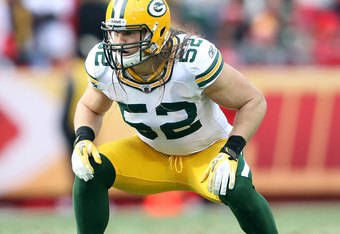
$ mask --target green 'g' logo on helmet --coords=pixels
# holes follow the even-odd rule
[[[166,12],[167,11],[165,3],[161,0],[153,0],[149,3],[148,8],[148,12],[151,16],[155,17],[159,17],[163,16]]]

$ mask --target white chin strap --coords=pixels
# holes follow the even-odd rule
[[[121,56],[117,54],[116,55],[118,59],[117,59],[123,66],[124,67],[130,67],[135,65],[141,62],[140,55],[140,50],[138,50],[138,51],[131,55],[127,56],[123,56],[121,62]],[[142,59],[144,58],[143,53],[142,51]]]

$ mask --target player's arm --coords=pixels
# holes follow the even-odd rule
[[[96,89],[92,85],[88,85],[88,86],[83,95],[78,103],[76,110],[74,122],[75,129],[76,133],[76,137],[74,149],[72,155],[72,167],[73,171],[77,177],[86,181],[91,180],[94,176],[94,170],[89,161],[89,157],[93,157],[94,161],[99,164],[101,164],[101,159],[99,153],[96,148],[93,142],[96,136],[99,132],[102,125],[103,119],[104,114],[108,111],[113,102],[102,93]]]
[[[112,104],[112,100],[111,100],[101,92],[96,89],[91,85],[89,84],[80,100],[77,105],[74,121],[75,130],[82,126],[89,126],[94,132],[96,136],[99,132],[102,124],[104,114],[108,111]]]
[[[233,129],[230,135],[235,135],[242,136],[246,142],[253,136],[265,115],[267,106],[265,98],[259,90],[254,86],[238,71],[232,67],[226,64],[225,63],[222,71],[216,81],[205,89],[204,93],[216,103],[228,109],[236,109],[237,113],[233,125]]]
[[[217,156],[210,163],[202,176],[201,182],[208,180],[208,190],[217,195],[226,195],[227,189],[231,190],[234,188],[236,180],[236,172],[240,155],[246,143],[253,135],[260,124],[265,114],[267,106],[265,99],[261,92],[256,88],[239,72],[230,66],[225,64],[221,73],[215,82],[206,88],[205,87],[204,93],[218,104],[226,108],[235,109],[237,110],[233,129],[226,143],[222,148]]]

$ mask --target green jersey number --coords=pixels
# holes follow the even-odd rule
[[[194,62],[195,59],[197,54],[197,49],[194,47],[199,47],[203,41],[200,39],[189,39],[190,41],[190,47],[185,53],[179,60],[181,62],[187,62],[189,61],[190,63]]]
[[[98,49],[100,49],[100,51],[97,51],[95,55],[95,66],[104,65],[102,66],[107,66],[109,65],[107,61],[106,60],[105,55],[103,49],[103,44],[101,44],[103,43],[99,44]]]
[[[188,135],[198,130],[202,126],[199,120],[194,121],[197,116],[197,108],[194,103],[186,102],[178,102],[174,103],[162,103],[157,107],[155,111],[157,116],[161,116],[168,115],[169,112],[174,112],[184,110],[187,114],[187,118],[177,122],[161,124],[160,128],[165,135],[167,139],[177,139]],[[152,140],[156,139],[158,136],[156,132],[149,126],[143,123],[134,123],[127,121],[124,112],[133,113],[148,113],[147,108],[145,104],[129,104],[119,103],[120,109],[125,122],[136,129],[140,134]]]

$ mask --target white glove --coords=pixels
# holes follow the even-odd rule
[[[87,181],[93,178],[94,176],[94,170],[89,161],[89,157],[92,156],[97,164],[101,164],[102,162],[98,151],[92,141],[88,140],[83,140],[78,142],[75,146],[73,151],[71,160],[72,162],[72,169],[76,176],[85,181]]]
[[[233,159],[230,155],[220,152],[217,157],[214,158],[209,164],[202,176],[201,183],[205,182],[209,176],[208,185],[208,191],[216,195],[226,195],[227,189],[231,190],[234,188],[236,175],[236,171],[238,163],[238,159]]]

